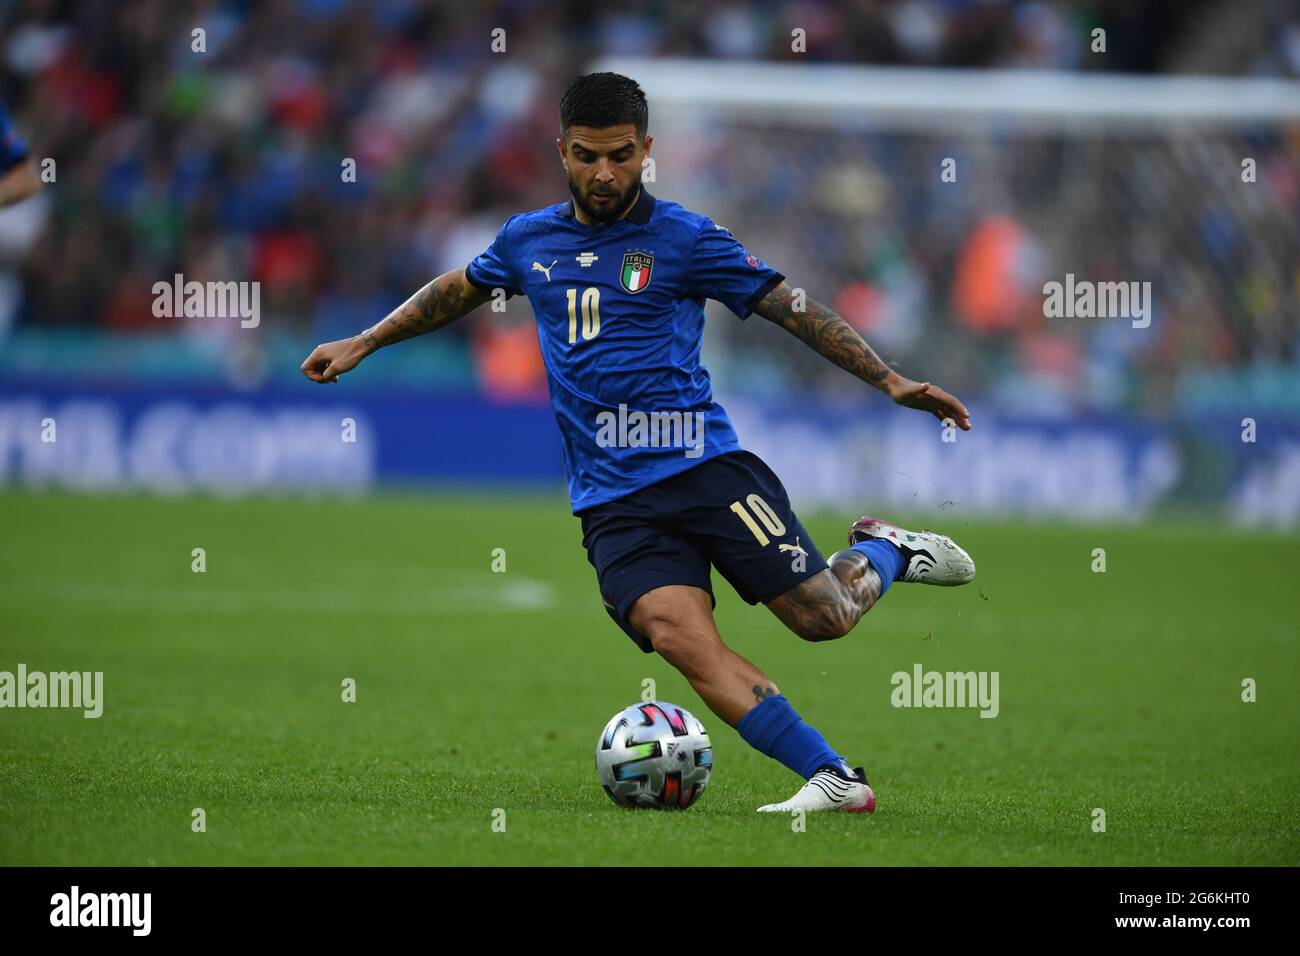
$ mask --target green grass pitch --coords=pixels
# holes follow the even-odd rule
[[[104,671],[105,705],[99,720],[68,710],[0,710],[0,863],[81,865],[370,864],[1130,864],[1300,864],[1300,655],[1295,588],[1300,542],[1295,536],[1222,534],[1216,523],[1074,528],[965,520],[956,507],[930,519],[970,549],[980,569],[975,583],[960,590],[899,585],[842,641],[806,644],[717,581],[719,626],[730,645],[765,669],[799,711],[853,761],[864,763],[881,801],[875,815],[809,815],[804,833],[755,807],[793,794],[799,779],[746,746],[662,659],[641,654],[606,617],[562,494],[525,499],[446,495],[338,501],[106,498],[0,494],[0,669]],[[593,745],[607,718],[640,697],[645,677],[657,681],[658,696],[694,710],[712,734],[716,765],[709,791],[686,813],[627,812],[611,804],[596,782]],[[1000,672],[1000,715],[982,720],[976,710],[894,709],[890,676],[920,663],[928,670]],[[837,550],[853,513],[808,522],[823,551]],[[506,549],[507,572],[490,572],[493,548]],[[205,548],[207,572],[191,571],[192,549]],[[1106,573],[1092,573],[1092,550],[1106,549]],[[1242,680],[1256,680],[1258,701],[1242,702]],[[342,702],[341,683],[355,678],[357,702]],[[191,831],[193,808],[206,811],[206,832]],[[1093,832],[1093,808],[1105,809],[1105,833]],[[505,832],[492,829],[496,808],[505,811]]]

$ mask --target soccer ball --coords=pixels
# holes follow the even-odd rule
[[[597,744],[596,763],[602,786],[611,799],[620,806],[667,809],[685,809],[696,800],[708,784],[712,765],[711,743],[703,725],[685,709],[663,700],[631,705],[613,716],[604,729]]]

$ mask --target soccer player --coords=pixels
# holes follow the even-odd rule
[[[301,367],[310,380],[329,384],[381,347],[442,328],[499,294],[527,296],[535,313],[552,403],[563,439],[570,498],[607,612],[643,652],[657,652],[682,673],[709,708],[751,744],[807,781],[790,800],[758,808],[763,811],[874,810],[876,799],[861,767],[855,769],[797,713],[766,673],[724,645],[714,621],[710,565],[750,604],[762,602],[794,633],[811,642],[842,638],[897,580],[952,586],[972,580],[974,563],[949,537],[927,531],[911,532],[876,518],[862,517],[849,530],[849,547],[825,560],[796,516],[781,482],[764,461],[742,449],[724,408],[713,401],[708,370],[700,363],[705,299],[719,300],[743,320],[754,311],[896,402],[970,428],[969,413],[959,400],[931,383],[911,381],[892,371],[837,313],[811,300],[802,303],[781,274],[753,257],[729,232],[706,217],[650,195],[641,184],[642,162],[651,152],[646,99],[637,82],[616,73],[596,73],[576,78],[561,98],[559,152],[572,200],[509,218],[487,250],[467,265],[436,278],[383,320],[354,337],[317,346]]]
[[[41,183],[28,160],[29,150],[6,108],[0,104],[0,207],[11,205],[39,191]]]

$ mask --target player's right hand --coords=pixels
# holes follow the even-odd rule
[[[928,382],[916,382],[894,374],[886,386],[887,393],[898,404],[928,412],[944,422],[950,421],[963,430],[969,431],[971,427],[969,413],[965,406],[954,396],[939,387]]]
[[[301,365],[301,370],[311,380],[320,383],[328,383],[337,382],[339,376],[355,367],[366,354],[359,337],[355,337],[318,345]]]

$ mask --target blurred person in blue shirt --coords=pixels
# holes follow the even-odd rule
[[[41,182],[29,161],[29,147],[17,129],[7,109],[0,103],[0,207],[8,206],[29,197],[41,188]]]

